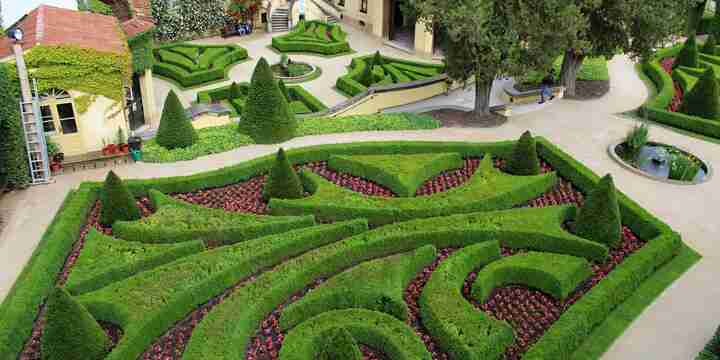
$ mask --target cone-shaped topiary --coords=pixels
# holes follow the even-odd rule
[[[364,61],[366,62],[366,66],[360,76],[358,80],[358,82],[367,87],[369,87],[373,84],[374,80],[373,73],[372,71],[375,65],[374,63],[374,59],[368,58]]]
[[[92,315],[63,288],[57,287],[49,294],[46,305],[46,324],[42,336],[41,346],[42,358],[46,360],[56,360],[79,359],[96,360],[103,359],[111,345],[110,340]]]
[[[141,213],[131,192],[120,178],[111,170],[106,177],[102,197],[102,212],[101,223],[110,225],[117,221],[130,221],[140,219]]]
[[[617,195],[612,176],[609,174],[602,178],[593,190],[589,192],[583,206],[580,210],[575,223],[575,233],[579,236],[597,242],[605,244],[613,248],[621,244],[622,229],[621,216],[618,202]]]
[[[347,329],[339,327],[332,327],[322,332],[317,339],[318,356],[318,360],[359,360],[364,359],[356,341]]]
[[[242,97],[243,95],[241,90],[240,85],[235,82],[233,82],[230,87],[229,90],[229,95],[230,99],[237,99]]]
[[[171,90],[165,102],[161,119],[157,134],[155,139],[158,145],[168,149],[183,148],[193,145],[197,141],[198,136],[188,116],[175,92]]]
[[[288,199],[295,199],[302,198],[304,193],[303,187],[297,174],[288,159],[282,147],[277,153],[276,160],[271,170],[263,191],[263,196],[267,201],[271,198]]]
[[[283,80],[279,80],[278,85],[279,88],[281,92],[284,96],[287,102],[290,103],[291,101],[289,92]]]
[[[264,144],[279,143],[290,139],[295,136],[297,125],[295,115],[290,111],[288,103],[278,86],[269,65],[265,59],[261,58],[257,65],[253,74],[246,104],[241,119],[239,127],[240,131],[252,137],[256,143]]]
[[[690,91],[685,94],[683,101],[679,110],[683,113],[708,119],[720,119],[720,91],[714,70],[711,66],[703,74],[701,78]]]
[[[30,183],[30,174],[24,137],[19,110],[17,91],[16,86],[13,86],[10,80],[7,66],[0,64],[0,94],[4,94],[0,97],[0,193],[6,186],[10,189],[24,188]]]
[[[379,51],[376,51],[373,58],[373,65],[376,66],[380,66],[384,65],[384,62],[382,57]]]
[[[700,51],[705,54],[711,55],[715,55],[716,48],[717,44],[717,40],[715,35],[709,35],[707,38]]]
[[[508,159],[505,170],[511,174],[516,175],[538,175],[540,172],[540,162],[537,154],[536,143],[530,131],[526,131],[520,138],[517,143],[510,158]]]
[[[695,36],[690,36],[686,41],[683,47],[676,57],[673,67],[686,66],[695,68],[699,66],[698,63],[698,50],[696,42]]]

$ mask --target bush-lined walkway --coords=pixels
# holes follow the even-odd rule
[[[720,246],[716,240],[720,229],[714,209],[720,201],[720,178],[716,177],[704,184],[696,186],[680,186],[660,183],[632,174],[613,162],[607,154],[606,146],[622,137],[635,122],[612,115],[640,106],[646,97],[645,87],[633,70],[633,64],[624,58],[618,57],[610,63],[611,88],[609,94],[598,100],[587,102],[560,100],[553,105],[532,113],[513,117],[503,127],[487,129],[446,128],[428,131],[376,132],[337,134],[297,138],[282,144],[286,149],[318,144],[379,140],[493,141],[516,138],[528,128],[537,135],[546,137],[599,174],[612,173],[619,188],[682,234],[685,242],[701,253],[705,258],[675,283],[630,327],[603,358],[608,359],[646,358],[661,359],[690,359],[702,348],[713,332],[720,317],[720,290],[712,276],[720,271]],[[83,181],[100,181],[106,176],[107,168],[60,176],[54,184],[7,195],[0,204],[0,209],[14,209],[0,238],[0,298],[4,297],[34,249],[68,191]],[[120,167],[114,170],[123,178],[149,178],[193,174],[219,168],[275,152],[278,145],[250,145],[236,150],[191,161],[171,164],[142,164]],[[686,148],[714,166],[720,163],[720,155],[715,144],[695,139],[655,126],[652,130],[654,139]]]

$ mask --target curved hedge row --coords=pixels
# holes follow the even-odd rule
[[[466,184],[448,191],[430,196],[407,198],[387,198],[367,197],[335,185],[316,174],[307,171],[301,172],[305,187],[312,195],[301,199],[270,199],[269,206],[273,215],[286,215],[313,214],[320,222],[359,218],[366,218],[373,225],[379,225],[419,218],[493,210],[506,209],[523,203],[542,194],[557,183],[557,174],[551,173],[535,176],[514,176],[503,173],[494,167],[492,156],[488,154],[483,159],[478,170]]]
[[[559,300],[563,300],[575,290],[581,283],[592,275],[592,269],[588,261],[579,257],[549,253],[527,252],[504,258],[488,265],[478,272],[477,278],[472,287],[472,296],[480,302],[485,302],[495,288],[512,284],[520,284],[541,290]]]
[[[650,119],[659,123],[682,129],[687,130],[700,134],[716,138],[720,138],[720,122],[695,116],[688,115],[677,112],[671,112],[667,110],[675,94],[673,79],[662,67],[660,63],[663,59],[675,56],[680,51],[681,47],[677,46],[661,50],[650,60],[642,64],[642,69],[645,74],[654,84],[657,89],[657,94],[646,101],[640,111]]]
[[[387,187],[400,197],[413,197],[421,185],[430,178],[450,169],[462,168],[464,164],[462,157],[456,153],[432,154],[381,156],[374,155],[364,156],[332,156],[328,163],[330,168],[369,180]]]
[[[230,91],[231,85],[209,90],[198,92],[197,99],[197,103],[209,104],[215,102],[227,101],[231,108],[231,114],[235,116],[240,116],[244,111],[249,89],[249,83],[241,83],[236,85],[238,85],[242,96],[233,98]],[[328,109],[326,105],[300,85],[294,86],[286,86],[290,100],[289,104],[292,111],[296,114],[307,114],[311,113],[322,112]]]
[[[301,21],[289,34],[277,37],[273,37],[271,46],[281,52],[301,52],[316,53],[324,55],[336,55],[350,52],[351,48],[347,40],[347,35],[342,29],[340,25],[327,23],[318,21]]]
[[[86,236],[84,245],[65,286],[70,293],[75,295],[99,289],[107,285],[129,277],[143,271],[160,266],[186,256],[204,251],[205,247],[202,241],[190,241],[178,244],[146,244],[122,240],[105,235],[92,228]]]
[[[437,254],[436,250],[431,244],[417,249],[412,252],[392,256],[363,263],[347,271],[332,277],[317,288],[311,291],[298,301],[288,306],[282,313],[280,320],[280,328],[286,331],[308,319],[327,311],[351,308],[362,308],[386,313],[395,317],[400,320],[408,320],[408,310],[403,298],[405,290],[410,282],[421,270],[435,259]]]
[[[348,222],[307,228],[257,239],[231,246],[221,247],[195,255],[189,256],[110,285],[97,291],[84,294],[77,298],[98,320],[109,321],[122,327],[125,333],[107,360],[136,359],[147,347],[171,325],[202,304],[242,280],[293,257],[321,246],[367,231],[367,223],[361,220]]]
[[[115,236],[121,239],[145,243],[177,243],[195,240],[202,240],[216,245],[221,244],[225,245],[314,225],[314,219],[312,215],[289,217],[279,217],[227,212],[221,209],[208,208],[173,199],[157,191],[150,191],[149,195],[158,210],[150,216],[137,221],[118,221],[113,224],[113,229]]]
[[[498,241],[471,245],[459,250],[439,265],[424,288],[419,301],[423,324],[438,343],[453,359],[472,360],[483,360],[500,359],[506,347],[514,342],[513,328],[508,324],[478,310],[463,297],[461,290],[467,276],[473,269],[482,267],[500,258],[500,245]]]
[[[381,56],[383,64],[374,64],[372,71],[372,85],[389,85],[410,82],[434,77],[440,75],[445,72],[445,65],[429,63],[416,62],[400,59]],[[368,63],[372,61],[375,55],[370,55],[366,56],[353,58],[347,74],[337,79],[336,86],[339,90],[352,97],[362,93],[368,90],[366,84],[361,83],[361,78],[367,67]]]
[[[153,52],[155,59],[153,66],[153,72],[157,74],[168,78],[187,88],[218,80],[224,79],[230,67],[248,58],[247,50],[236,45],[205,45],[183,44],[170,44],[156,48]]]
[[[363,309],[346,309],[326,312],[310,319],[289,332],[286,336],[278,358],[284,360],[315,360],[319,358],[320,349],[316,344],[324,332],[334,327],[340,327],[346,329],[358,343],[362,343],[380,351],[390,359],[397,360],[431,360],[432,356],[427,350],[424,344],[411,328],[403,322],[389,315],[380,312]]]

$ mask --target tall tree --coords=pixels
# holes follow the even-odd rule
[[[609,58],[620,52],[625,53],[634,58],[649,56],[655,48],[661,46],[678,34],[682,34],[687,23],[688,12],[707,0],[572,0],[579,11],[574,19],[568,20],[582,24],[575,33],[570,33],[560,40],[565,46],[560,77],[561,84],[566,87],[566,96],[574,96],[576,92],[576,83],[578,71],[586,58],[603,56]]]
[[[540,31],[554,18],[565,13],[570,0],[561,0],[537,2],[544,5],[532,9],[528,1],[518,0],[503,1],[497,0],[416,0],[415,5],[418,19],[426,24],[429,31],[436,25],[446,29],[449,38],[447,60],[450,78],[464,82],[474,77],[476,97],[473,115],[478,119],[490,114],[490,98],[493,81],[501,75],[518,75],[529,68],[538,66],[549,67],[548,56],[537,57],[532,54],[542,54],[546,51],[555,51],[558,36],[562,36],[573,26],[558,26],[555,32],[543,32],[547,36],[531,36]],[[522,19],[522,13],[517,9],[526,9],[532,16]]]

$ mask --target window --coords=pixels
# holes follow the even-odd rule
[[[344,7],[345,5],[345,0],[338,0],[338,1],[337,5],[341,7]]]
[[[360,12],[366,14],[367,14],[368,10],[368,0],[361,0],[361,5]]]
[[[79,132],[72,99],[66,91],[52,89],[40,97],[41,103],[40,111],[45,133],[50,134],[74,134]]]

